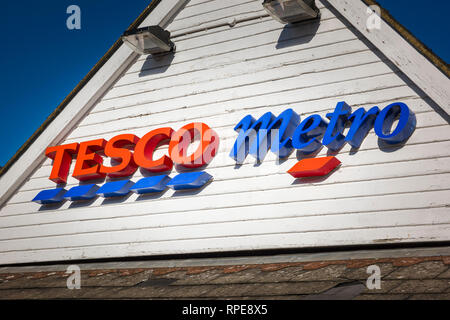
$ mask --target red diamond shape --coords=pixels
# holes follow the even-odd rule
[[[326,175],[336,168],[341,162],[337,158],[333,156],[328,156],[330,157],[312,158],[304,159],[300,161],[295,165],[287,172],[296,178],[322,176]]]

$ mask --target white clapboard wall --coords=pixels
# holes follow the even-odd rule
[[[331,9],[318,1],[322,16],[320,22],[286,27],[266,15],[259,0],[191,0],[169,26],[177,49],[176,54],[159,57],[141,56],[121,77],[60,144],[103,138],[108,139],[120,133],[132,133],[141,136],[153,129],[168,125],[176,130],[191,122],[205,122],[217,132],[221,138],[219,153],[205,170],[214,177],[214,182],[197,192],[176,192],[169,190],[158,196],[130,196],[114,200],[99,198],[87,203],[66,202],[59,206],[43,207],[30,201],[39,191],[56,187],[48,178],[52,163],[46,159],[0,210],[0,264],[45,261],[262,249],[293,248],[440,241],[450,240],[450,126],[433,108],[432,102],[391,63]],[[237,168],[228,154],[237,135],[232,129],[244,115],[251,114],[256,118],[269,111],[276,115],[290,107],[303,117],[316,113],[324,116],[343,100],[355,107],[384,107],[393,102],[404,101],[417,115],[417,130],[402,148],[380,148],[373,129],[355,154],[347,144],[336,156],[343,165],[328,178],[297,181],[285,172],[297,162],[296,152],[280,164],[271,152],[259,166],[250,155],[242,166]],[[78,184],[78,180],[69,177],[67,189]],[[136,182],[142,175],[139,169],[131,179]],[[325,147],[318,155],[327,155]],[[159,154],[168,151],[161,147]]]

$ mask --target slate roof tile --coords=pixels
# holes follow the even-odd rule
[[[401,267],[389,274],[385,279],[432,279],[444,272],[448,268],[440,261],[426,261],[428,262],[423,262],[409,266],[405,267]]]
[[[450,286],[448,257],[418,257],[300,262],[294,262],[240,265],[212,266],[149,268],[126,268],[127,262],[120,262],[117,268],[81,270],[81,290],[69,290],[66,286],[68,274],[60,271],[31,272],[29,267],[25,273],[19,268],[13,272],[0,274],[0,299],[195,299],[293,299],[304,300],[327,299],[387,300],[418,299],[450,299]],[[381,268],[381,289],[366,289],[367,267],[374,264]]]

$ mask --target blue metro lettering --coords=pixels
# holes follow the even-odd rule
[[[295,131],[297,126],[300,122],[300,116],[296,112],[291,109],[287,109],[278,116],[271,124],[268,129],[270,137],[272,142],[270,147],[273,152],[278,155],[279,158],[285,158],[291,153],[293,149],[291,137]],[[277,135],[272,135],[272,129],[278,129]]]
[[[252,125],[255,121],[255,120],[251,115],[247,115],[235,126],[234,130],[239,132],[239,134],[230,153],[230,157],[232,157],[235,161],[239,163],[245,159],[249,151],[250,144],[249,137],[249,130]]]
[[[323,145],[327,146],[330,150],[334,151],[338,151],[345,143],[345,136],[341,133],[345,130],[345,125],[348,119],[348,115],[351,113],[352,109],[347,103],[343,102],[339,102],[336,107],[333,113],[329,113],[326,115],[330,120],[326,131],[323,138]]]
[[[376,119],[374,127],[375,132],[380,138],[388,143],[393,144],[401,143],[409,138],[415,130],[416,124],[416,118],[414,113],[410,110],[406,104],[402,103],[393,103],[382,110]],[[396,128],[391,134],[392,125],[398,116],[399,120]]]
[[[292,140],[292,144],[294,148],[298,149],[307,154],[312,153],[319,149],[323,145],[317,138],[321,137],[325,132],[327,128],[327,123],[323,120],[321,116],[317,115],[312,115],[307,118],[301,122],[295,131]]]
[[[362,142],[372,127],[379,112],[379,108],[375,106],[371,108],[367,113],[364,108],[360,108],[351,114],[352,115],[348,118],[352,123],[345,139],[353,148],[359,148]]]
[[[241,163],[249,153],[259,161],[263,160],[269,148],[281,158],[288,156],[293,149],[290,136],[291,137],[300,120],[300,116],[291,109],[287,109],[276,118],[271,112],[268,112],[256,121],[250,114],[243,118],[233,130],[240,132],[229,155],[237,162]],[[272,136],[272,132],[277,132]]]
[[[256,122],[252,124],[251,131],[249,134],[253,135],[253,130],[256,131],[256,142],[257,143],[253,142],[250,147],[249,153],[259,161],[261,161],[265,156],[267,152],[270,147],[270,138],[268,141],[267,137],[268,133],[268,129],[271,123],[275,120],[275,116],[271,112],[267,112],[260,118]]]
[[[249,153],[259,161],[263,159],[270,148],[280,158],[288,157],[294,147],[306,154],[315,152],[323,145],[327,146],[331,151],[339,151],[347,141],[354,148],[358,148],[373,126],[378,138],[391,144],[397,144],[406,141],[414,132],[416,125],[416,117],[406,104],[399,102],[388,105],[382,111],[376,106],[367,111],[362,107],[352,113],[352,109],[346,102],[339,102],[333,112],[326,115],[330,122],[326,123],[320,115],[312,115],[300,122],[300,116],[291,109],[284,110],[276,119],[272,113],[268,112],[256,121],[250,114],[244,117],[233,130],[240,132],[229,155],[239,163],[243,162]],[[348,120],[351,124],[346,137],[343,133]],[[398,118],[396,127],[392,132],[392,127]]]

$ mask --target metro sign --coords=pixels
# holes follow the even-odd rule
[[[82,182],[108,178],[123,178],[132,176],[139,167],[153,176],[143,178],[135,183],[129,180],[110,181],[100,187],[95,184],[87,184],[76,186],[67,191],[62,188],[42,191],[32,200],[42,204],[56,203],[66,199],[74,201],[91,199],[99,195],[105,197],[124,196],[131,191],[140,194],[162,192],[168,187],[177,190],[195,189],[202,187],[213,178],[207,172],[183,172],[172,178],[162,173],[171,171],[174,165],[190,170],[198,169],[209,164],[216,154],[219,146],[219,138],[216,132],[204,123],[191,123],[176,131],[168,127],[152,130],[141,138],[131,134],[120,134],[107,141],[103,138],[77,143],[48,147],[45,154],[54,161],[49,179],[58,184],[66,183],[73,158],[77,158],[72,176]],[[279,158],[287,158],[296,148],[307,157],[316,153],[323,145],[333,152],[338,152],[347,142],[354,148],[359,148],[362,142],[372,128],[380,139],[389,144],[403,144],[414,132],[416,125],[416,117],[406,104],[399,102],[388,105],[382,111],[376,106],[367,111],[362,107],[353,112],[351,107],[345,102],[339,102],[333,112],[326,115],[328,123],[319,114],[311,115],[302,121],[299,115],[291,109],[284,110],[277,118],[271,112],[267,112],[257,120],[250,115],[245,116],[233,129],[239,133],[230,153],[230,157],[238,163],[242,163],[250,153],[260,163],[270,149]],[[335,156],[319,158],[307,158],[300,161],[287,172],[297,178],[328,175],[341,163]],[[168,154],[154,160],[153,155],[156,149],[163,144],[168,145]],[[187,150],[196,137],[201,141],[195,151],[189,154]],[[110,157],[115,165],[109,166],[103,163],[104,157]],[[347,127],[349,131],[344,135]]]
[[[250,114],[246,116],[233,128],[240,133],[229,155],[238,163],[242,163],[249,153],[258,161],[263,160],[269,149],[280,158],[284,158],[290,155],[295,148],[306,156],[313,154],[325,145],[331,152],[338,152],[347,142],[355,149],[360,147],[362,142],[373,126],[377,136],[383,141],[389,144],[399,144],[405,142],[414,132],[416,125],[416,117],[406,104],[399,102],[391,104],[381,110],[376,106],[367,111],[362,107],[353,112],[351,107],[346,102],[339,102],[333,112],[326,115],[329,120],[328,124],[319,114],[311,115],[300,122],[300,116],[291,109],[284,110],[277,118],[271,112],[267,112],[256,121]],[[322,176],[329,173],[341,163],[334,156],[325,158],[303,159],[288,171],[294,177]],[[350,126],[346,136],[343,134],[349,122]],[[398,121],[394,130],[392,128],[396,120]]]

